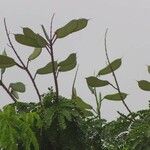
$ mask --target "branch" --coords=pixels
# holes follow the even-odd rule
[[[107,60],[111,70],[113,76],[117,87],[118,92],[120,95],[122,101],[124,105],[128,111],[130,114],[131,112],[131,111],[128,106],[125,102],[121,94],[121,92],[117,79],[114,71],[111,65],[110,60],[108,55],[107,46],[107,38],[108,28],[105,33],[105,37],[104,41],[105,47],[105,52]]]
[[[16,65],[19,67],[25,70],[29,76],[32,82],[38,96],[41,106],[42,106],[42,102],[39,90],[38,89],[33,77],[32,76],[28,68],[27,68],[22,60],[18,54],[13,44],[12,43],[11,39],[9,35],[8,29],[7,26],[5,18],[4,20],[4,24],[6,33],[9,43],[10,46],[14,52],[18,59],[22,65],[22,66],[18,64]]]
[[[15,98],[8,89],[2,81],[1,79],[0,84],[7,93],[16,104],[17,100]]]
[[[54,82],[55,84],[56,98],[57,103],[59,101],[58,96],[59,98],[59,91],[57,77],[57,73],[55,69],[55,62],[54,55],[53,50],[54,52],[53,47],[53,43],[52,39],[53,41],[52,28],[53,24],[54,14],[51,19],[50,28],[50,35],[49,46],[47,47],[46,48],[49,53],[51,57],[52,66],[53,72]]]
[[[7,26],[5,17],[4,20],[5,31],[7,36],[10,46],[14,52],[18,59],[24,68],[25,66],[23,62],[20,57],[16,51],[16,50],[13,45],[10,38]]]

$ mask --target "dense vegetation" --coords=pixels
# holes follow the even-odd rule
[[[0,149],[5,150],[150,150],[150,109],[133,112],[126,103],[125,100],[127,94],[121,91],[115,72],[119,69],[122,63],[122,59],[120,58],[110,61],[107,48],[107,30],[106,32],[104,41],[105,43],[105,52],[108,65],[98,71],[98,72],[91,76],[86,78],[87,84],[91,93],[95,98],[97,106],[95,109],[80,98],[76,92],[75,83],[78,70],[77,63],[76,53],[72,53],[64,61],[56,61],[54,57],[54,46],[58,39],[62,39],[71,34],[85,28],[88,23],[88,19],[79,19],[70,21],[69,23],[53,32],[52,27],[53,21],[53,17],[51,18],[50,36],[43,25],[41,26],[44,34],[44,37],[36,33],[29,28],[25,27],[22,34],[15,34],[14,37],[17,42],[23,45],[33,47],[34,51],[29,57],[26,63],[22,60],[12,42],[5,19],[4,21],[5,29],[9,44],[12,50],[15,54],[18,60],[16,60],[8,56],[5,50],[0,56],[0,62],[1,74],[0,85],[13,101],[14,102],[5,106],[0,110]],[[3,77],[6,73],[7,69],[14,66],[16,66],[26,72],[31,80],[36,92],[38,98],[38,102],[22,102],[19,98],[19,94],[26,91],[25,84],[19,81],[9,84],[9,86],[5,85]],[[121,101],[129,113],[126,115],[119,112],[120,117],[116,120],[109,122],[101,117],[101,105],[104,100],[117,101]],[[62,97],[59,93],[59,87],[58,78],[61,72],[65,72],[70,71],[75,68],[77,69],[72,87],[71,98]],[[54,87],[50,86],[45,93],[41,95],[36,83],[36,75],[53,74],[54,82]],[[29,64],[40,55],[44,48],[47,51],[50,57],[50,59],[44,67],[37,69],[34,75],[30,70]],[[150,91],[150,81],[142,80],[137,83],[140,89],[147,91]],[[108,95],[102,96],[102,95],[99,89],[105,86],[111,86],[115,92]],[[103,76],[108,74],[112,75],[114,80],[113,85],[111,81],[103,80]],[[150,68],[148,65],[148,71],[150,74]]]

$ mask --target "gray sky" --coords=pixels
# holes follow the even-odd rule
[[[78,62],[80,65],[76,86],[78,94],[84,99],[92,105],[95,106],[95,102],[94,98],[90,93],[86,85],[85,78],[98,71],[105,66],[106,62],[104,51],[104,43],[103,41],[106,28],[109,28],[108,41],[108,47],[111,60],[122,57],[123,59],[123,65],[116,73],[122,91],[128,93],[129,95],[126,100],[126,102],[133,111],[146,108],[148,107],[148,102],[150,93],[142,91],[138,88],[136,81],[142,79],[150,80],[150,76],[147,72],[146,66],[150,64],[150,0],[92,0],[94,1],[86,0],[40,0],[16,0],[12,1],[8,0],[0,0],[0,43],[1,53],[5,47],[8,54],[13,57],[14,55],[7,45],[7,43],[3,25],[3,18],[6,18],[11,33],[21,33],[21,27],[30,27],[35,31],[41,33],[41,29],[40,25],[43,24],[48,28],[52,14],[55,13],[54,29],[57,29],[73,19],[80,18],[85,18],[90,19],[88,26],[85,30],[74,34],[64,39],[57,41],[55,47],[56,52],[55,55],[56,59],[63,60],[72,52],[77,52]],[[33,100],[36,101],[37,97],[28,79],[29,79],[20,69],[14,68],[8,69],[8,70],[4,79],[7,85],[11,82],[22,81],[26,84],[27,92],[19,97],[24,101],[29,101]],[[118,110],[125,113],[127,112],[121,102],[116,102],[104,101],[102,107],[102,116],[110,120],[117,115],[116,111]],[[66,96],[70,96],[72,82],[75,71],[60,74],[59,80],[60,82],[60,90],[62,95]],[[46,91],[47,87],[53,85],[52,76],[45,75],[43,76],[38,76],[37,79],[38,86],[41,92]],[[37,68],[42,67],[47,63],[49,58],[45,51],[41,56],[32,63],[30,67],[35,71]],[[16,48],[23,59],[25,61],[29,54],[32,52],[32,48],[16,44]],[[0,90],[0,107],[11,101],[1,87]],[[103,95],[115,91],[107,87],[99,90]],[[102,79],[111,79],[111,77],[107,76]]]

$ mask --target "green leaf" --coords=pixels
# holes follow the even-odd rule
[[[136,81],[138,82],[138,86],[141,87],[139,88],[145,91],[150,91],[150,82],[145,80]]]
[[[72,121],[72,117],[71,114],[72,116],[71,112],[67,111],[69,110],[63,109],[61,110],[61,114],[63,114],[63,116],[67,119],[65,120]]]
[[[116,93],[114,94],[106,95],[104,98],[108,100],[117,101],[121,101],[123,99],[124,100],[127,96],[127,94],[126,93]],[[121,94],[121,96],[119,95]]]
[[[58,121],[60,128],[64,130],[65,128],[66,130],[67,124],[66,126],[65,116],[64,116],[61,114],[59,114],[58,117]]]
[[[39,48],[46,47],[47,43],[45,39],[40,35],[33,32],[31,29],[27,28],[23,28],[23,33],[25,34],[15,34],[15,39],[18,43],[28,46]]]
[[[147,66],[148,70],[148,73],[150,73],[150,66]]]
[[[57,38],[61,38],[65,37],[74,32],[76,32],[83,29],[87,26],[88,20],[83,18],[81,19],[75,20],[75,19],[71,21],[63,27],[57,30],[56,30],[55,34],[56,32]]]
[[[37,74],[48,74],[53,72],[53,69],[52,62],[49,63],[45,66],[37,70]],[[55,70],[57,69],[57,62],[56,61],[54,62]]]
[[[44,115],[44,119],[45,123],[49,126],[51,126],[51,124],[52,124],[55,113],[55,110],[53,106],[52,108],[46,109],[45,108]]]
[[[21,82],[18,82],[14,83],[10,83],[10,87],[15,91],[22,93],[25,92],[25,85]]]
[[[30,61],[36,59],[41,53],[42,52],[42,48],[35,48],[33,52],[29,57],[28,60]]]
[[[16,62],[14,61],[15,60],[10,57],[2,55],[0,55],[0,68],[8,68],[13,66],[16,65]]]
[[[1,74],[2,76],[5,72],[6,68],[2,68],[1,70]],[[3,56],[7,56],[7,54],[5,50],[4,50],[2,54]]]
[[[35,33],[29,28],[28,27],[24,27],[23,30],[24,35],[29,37],[33,37],[34,38],[35,37]]]
[[[77,97],[73,99],[74,102],[76,106],[81,108],[84,109],[92,109],[92,106],[83,101],[80,97]]]
[[[92,76],[91,76],[87,78],[86,79],[88,86],[93,87],[101,87],[105,86],[109,84],[109,82],[105,80],[101,80],[96,77]]]
[[[112,73],[111,67],[113,70],[113,71],[117,70],[121,65],[122,64],[122,60],[120,58],[118,59],[117,59],[112,62],[111,63],[111,64],[107,66],[103,69],[99,71],[98,75],[104,75]]]
[[[75,68],[77,63],[76,58],[77,60],[76,55],[76,53],[73,53],[69,55],[68,58],[67,58],[63,61],[62,61],[58,64],[59,68],[59,71],[62,72],[69,71]]]
[[[95,94],[95,92],[94,88],[88,85],[88,87],[91,93],[94,94]]]
[[[17,92],[12,89],[11,92],[12,95],[17,99],[19,99],[19,96]]]

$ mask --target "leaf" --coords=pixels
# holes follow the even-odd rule
[[[61,38],[65,37],[74,32],[76,32],[83,29],[87,26],[88,20],[83,18],[81,19],[75,20],[75,19],[66,24],[65,26],[57,30],[56,30],[55,34],[57,35],[57,38]]]
[[[34,38],[35,37],[35,33],[29,28],[28,27],[24,27],[23,30],[24,35],[28,36],[29,37],[33,37]]]
[[[83,101],[80,97],[77,97],[73,99],[73,100],[77,107],[79,107],[83,109],[92,109],[92,106]]]
[[[88,85],[88,87],[91,93],[94,94],[95,92],[94,88]]]
[[[121,65],[122,64],[122,60],[120,58],[118,59],[117,59],[112,62],[111,63],[111,64],[107,66],[103,69],[99,71],[98,75],[105,75],[111,73],[112,73],[111,67],[113,70],[113,71],[117,70]]]
[[[15,60],[10,57],[2,55],[0,55],[0,68],[8,68],[13,66],[16,65],[16,62],[14,61]]]
[[[23,33],[25,34],[15,34],[15,39],[18,43],[28,46],[39,48],[46,47],[47,43],[45,39],[40,35],[33,32],[31,29],[27,28],[23,28]]]
[[[35,48],[33,52],[29,57],[28,60],[30,61],[36,59],[41,53],[42,52],[42,48]]]
[[[150,73],[150,66],[147,66],[148,70],[148,73]]]
[[[17,92],[12,89],[11,92],[12,95],[17,99],[19,99],[19,96]]]
[[[91,76],[87,78],[86,79],[88,86],[93,87],[101,87],[105,86],[109,84],[109,82],[105,80],[101,80],[96,77],[92,76]]]
[[[127,96],[127,94],[125,93],[115,93],[117,94],[113,94],[107,95],[103,98],[105,99],[115,101],[121,101],[123,99],[124,100]],[[121,96],[119,95],[121,94]]]
[[[1,70],[1,74],[2,76],[5,72],[6,68],[2,68]],[[7,56],[7,54],[5,50],[4,50],[2,54],[3,56]]]
[[[72,121],[71,111],[70,113],[68,110],[64,109],[62,109],[61,114],[63,114],[63,116],[67,119],[65,120]]]
[[[65,128],[66,130],[67,124],[66,126],[65,116],[64,116],[61,114],[59,114],[58,117],[58,121],[60,128],[64,130]]]
[[[49,63],[45,66],[37,70],[37,74],[48,74],[53,72],[52,62]],[[55,70],[57,69],[57,62],[56,61],[54,62]]]
[[[44,114],[44,119],[45,123],[49,126],[51,126],[52,122],[53,122],[53,118],[55,114],[55,109],[53,107],[49,109],[45,109]]]
[[[138,82],[138,86],[141,87],[139,88],[145,91],[150,91],[150,82],[145,80],[136,81]]]
[[[18,82],[14,83],[10,83],[10,87],[15,91],[22,93],[25,92],[25,85],[21,82]]]
[[[69,55],[68,58],[67,58],[63,61],[62,61],[58,64],[59,68],[59,71],[62,72],[69,71],[75,68],[77,63],[76,58],[77,60],[76,55],[76,53],[73,53]]]

